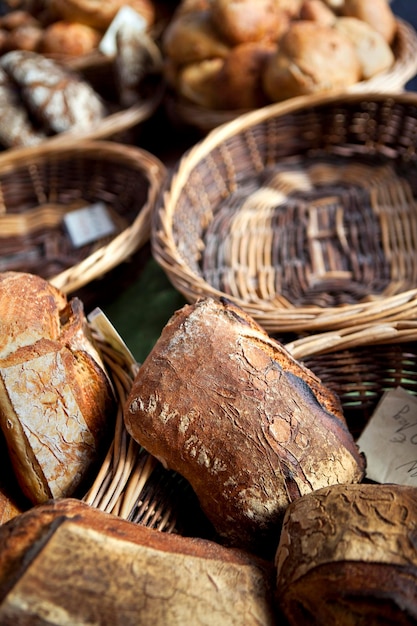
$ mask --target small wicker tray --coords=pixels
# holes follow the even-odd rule
[[[392,47],[395,57],[395,63],[389,70],[382,72],[368,80],[357,83],[348,88],[348,92],[356,93],[391,92],[402,91],[407,82],[415,76],[417,71],[417,34],[413,26],[404,20],[397,18],[397,34]],[[243,110],[215,110],[200,106],[184,98],[179,97],[173,93],[168,93],[165,98],[166,107],[171,118],[177,122],[195,127],[205,133],[224,123],[226,123],[247,112]]]
[[[214,130],[184,155],[170,181],[153,216],[152,233],[153,255],[176,287],[190,303],[202,295],[226,296],[246,310],[268,331],[280,333],[331,330],[384,319],[417,318],[417,95],[413,93],[391,94],[342,94],[294,99],[246,114]]]
[[[74,291],[113,269],[149,241],[151,212],[166,174],[165,167],[155,156],[139,148],[108,141],[80,141],[43,145],[37,147],[6,151],[0,154],[0,270],[24,271],[41,275],[67,294]],[[102,203],[109,214],[115,229],[113,233],[78,247],[74,246],[63,223],[64,217],[69,211],[91,205]]]
[[[417,321],[411,320],[379,323],[306,336],[287,343],[286,347],[295,358],[301,361],[315,373],[325,385],[339,396],[348,426],[356,440],[360,435],[374,411],[384,392],[400,386],[417,397]]]

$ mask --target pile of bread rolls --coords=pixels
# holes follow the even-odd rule
[[[204,624],[208,626],[272,626],[285,623],[291,626],[346,626],[390,623],[409,626],[417,622],[416,586],[417,582],[417,488],[364,483],[365,462],[347,428],[338,398],[241,309],[224,299],[204,298],[175,312],[137,374],[122,410],[126,427],[133,438],[159,459],[168,471],[176,471],[189,481],[214,529],[212,536],[185,536],[156,530],[104,512],[71,495],[77,461],[87,441],[107,418],[102,405],[109,393],[98,358],[83,330],[80,302],[69,302],[46,282],[29,274],[7,273],[0,277],[0,322],[4,331],[0,355],[0,422],[16,472],[32,504],[19,511],[9,505],[10,518],[0,523],[0,624],[98,624],[105,626]],[[5,306],[4,286],[15,304],[8,311]],[[82,410],[77,419],[70,405],[70,395]],[[51,478],[54,473],[67,479],[63,489]]]
[[[347,88],[389,69],[396,62],[392,47],[397,29],[396,21],[388,0],[219,0],[182,0],[164,33],[163,46],[166,79],[175,94],[188,102],[213,110],[250,109],[289,98]]]
[[[34,51],[44,54],[65,57],[77,57],[88,54],[96,50],[101,39],[122,5],[128,5],[141,16],[148,30],[153,24],[155,19],[155,7],[152,0],[108,0],[104,1],[86,0],[7,0],[11,10],[0,18],[0,54],[17,49]]]

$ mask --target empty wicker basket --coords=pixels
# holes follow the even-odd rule
[[[190,303],[202,295],[226,296],[242,307],[270,332],[281,333],[326,330],[371,322],[378,318],[393,319],[417,316],[417,95],[413,93],[396,94],[343,94],[295,99],[246,114],[214,130],[182,157],[154,215],[152,229],[153,254],[175,286]]]
[[[46,144],[33,148],[7,151],[0,154],[0,271],[14,270],[38,274],[48,279],[65,293],[73,292],[117,266],[149,241],[151,212],[166,174],[163,164],[151,154],[139,148],[113,142],[80,141],[72,143]],[[97,229],[98,236],[80,245],[73,242],[64,221],[70,212],[98,205],[104,210],[111,228]]]

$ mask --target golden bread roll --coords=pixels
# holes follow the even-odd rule
[[[400,626],[411,626],[417,624],[417,551],[416,547],[417,487],[383,484],[362,484],[358,485],[336,485],[316,491],[292,503],[287,510],[276,555],[277,573],[277,599],[289,626],[332,625],[338,626],[394,624]]]
[[[207,626],[273,626],[277,623],[273,591],[274,565],[242,551],[228,549],[212,541],[156,531],[104,512],[72,499],[64,499],[35,507],[0,527],[0,622],[5,625],[14,623],[24,625],[45,623],[45,614],[49,623],[58,626],[97,624],[101,626],[176,626],[203,624]]]
[[[252,109],[266,105],[268,101],[262,89],[262,74],[266,61],[276,50],[276,44],[267,42],[250,42],[237,45],[231,49],[224,61],[219,73],[216,89],[221,95],[226,109]]]
[[[48,54],[70,56],[80,56],[91,52],[97,48],[101,38],[101,33],[96,29],[84,24],[63,20],[59,20],[51,24],[45,28],[39,48],[39,51]]]
[[[301,7],[299,16],[301,20],[311,20],[331,27],[334,24],[336,17],[335,13],[326,4],[323,0],[304,0],[304,1]]]
[[[132,437],[165,465],[185,477],[193,488],[207,517],[225,542],[270,556],[278,541],[278,529],[288,504],[304,494],[329,484],[356,482],[363,478],[364,461],[345,423],[338,398],[320,383],[317,377],[291,357],[284,347],[273,339],[241,309],[227,301],[207,298],[179,309],[170,320],[136,376],[124,410],[126,428]]]
[[[382,35],[389,44],[393,42],[397,29],[396,19],[388,0],[344,0],[341,9],[341,14],[345,16],[355,17],[367,23],[374,29]]]
[[[308,20],[293,21],[281,39],[276,53],[267,61],[263,74],[263,89],[271,101],[280,101],[288,98],[332,91],[345,88],[358,82],[361,77],[361,66],[354,45],[347,37],[330,26],[325,25]]]
[[[369,79],[381,72],[390,69],[395,61],[395,57],[391,48],[382,35],[366,22],[354,17],[340,17],[335,20],[334,28],[347,37],[352,42],[361,65],[361,72],[363,81]]]
[[[137,12],[145,21],[148,28],[154,23],[155,17],[155,6],[152,0],[54,0],[50,0],[51,9],[62,19],[82,23],[102,31],[106,30],[120,9],[125,5],[129,6]]]
[[[224,64],[224,60],[220,58],[212,58],[188,64],[179,69],[175,81],[176,87],[178,94],[193,103],[206,108],[213,109],[222,109],[225,105],[223,95],[219,90],[219,74]]]
[[[287,13],[277,7],[275,0],[212,0],[211,7],[212,17],[216,30],[220,33],[233,45],[253,41],[277,41],[282,33],[287,29],[289,18]]]
[[[16,272],[0,273],[0,323],[2,330],[0,349],[0,423],[16,477],[25,496],[33,503],[73,494],[86,479],[91,468],[98,460],[108,442],[107,435],[111,420],[114,416],[115,404],[110,380],[89,330],[80,300],[74,298],[68,302],[65,296],[46,281],[35,275]]]
[[[184,13],[172,20],[165,29],[162,43],[164,54],[177,65],[184,65],[215,58],[224,58],[228,53],[231,46],[222,39],[213,24],[210,10],[202,10]]]

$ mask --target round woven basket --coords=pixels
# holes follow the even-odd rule
[[[295,358],[301,361],[317,375],[325,385],[339,396],[348,426],[355,439],[359,437],[385,392],[400,387],[417,397],[417,320],[404,320],[394,322],[382,322],[306,336],[287,343],[286,347]]]
[[[413,93],[390,94],[342,94],[294,99],[246,114],[212,131],[182,157],[153,215],[152,246],[154,256],[178,291],[191,303],[201,296],[228,297],[251,315],[269,332],[283,333],[327,330],[352,326],[384,318],[392,320],[417,316],[417,180],[415,175],[417,155],[417,95]]]
[[[32,148],[6,151],[0,154],[0,271],[25,271],[43,276],[64,292],[69,293],[106,274],[149,241],[151,212],[166,174],[165,167],[156,157],[140,148],[108,141],[80,141],[69,143],[45,144]],[[64,221],[70,212],[98,206],[104,211],[111,226],[106,230],[98,230],[96,238],[80,245],[72,240]]]
[[[348,92],[358,93],[369,92],[390,92],[401,91],[409,80],[414,77],[417,71],[417,34],[413,26],[404,20],[397,18],[397,34],[392,46],[396,61],[390,69],[380,73],[368,80],[358,82],[347,89]],[[247,112],[243,110],[214,110],[196,104],[173,93],[168,93],[165,99],[170,117],[177,121],[197,128],[205,133],[224,123],[226,123]]]

